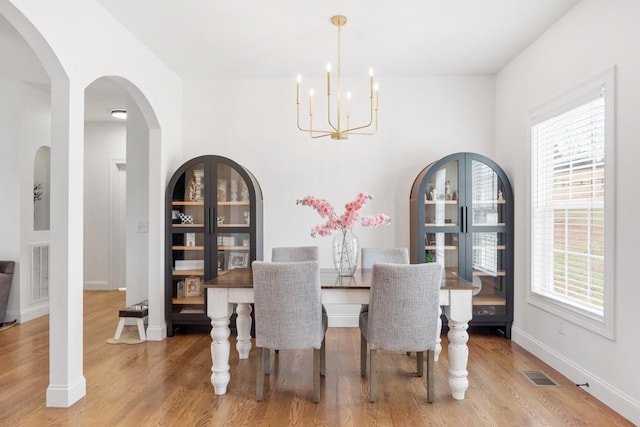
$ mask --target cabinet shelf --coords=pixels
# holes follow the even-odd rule
[[[172,206],[202,206],[204,205],[204,201],[200,200],[198,201],[172,201]]]
[[[203,276],[204,274],[204,269],[181,270],[177,270],[173,269],[172,271],[172,275],[175,276]]]
[[[218,246],[218,251],[232,251],[230,250],[239,251],[249,251],[250,249],[250,247],[246,246]]]
[[[425,223],[425,226],[428,227],[456,227],[459,225],[456,223],[445,223],[441,224],[431,223]]]
[[[473,305],[506,305],[506,299],[502,297],[491,295],[477,295],[473,297]]]
[[[248,201],[218,201],[217,204],[219,206],[250,206],[250,202]]]
[[[506,200],[499,200],[495,199],[497,200],[476,200],[472,201],[472,204],[475,205],[485,205],[502,204],[506,204]]]
[[[200,309],[202,312],[204,303],[203,302],[203,296],[192,297],[190,296],[191,297],[173,298],[172,300],[173,304],[180,305],[193,305],[200,306]]]
[[[217,227],[222,228],[250,228],[250,224],[242,223],[244,224],[218,224]]]
[[[499,271],[496,273],[492,273],[480,271],[473,271],[473,276],[476,277],[502,277],[506,276],[506,272],[504,271]]]
[[[192,228],[196,228],[200,227],[200,228],[204,227],[204,224],[172,224],[173,228],[188,228],[186,229]]]
[[[451,250],[458,250],[458,246],[451,245],[447,245],[436,247],[437,246],[428,245],[430,246],[425,246],[425,250],[434,250],[438,249]]]
[[[172,250],[176,250],[193,251],[202,251],[205,249],[204,246],[172,246]]]
[[[443,204],[448,205],[456,205],[458,204],[458,200],[435,200],[437,201],[431,200],[427,200],[426,202],[425,200],[425,205],[439,205]]]

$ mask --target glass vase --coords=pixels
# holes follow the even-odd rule
[[[359,242],[357,237],[349,228],[338,232],[334,238],[332,250],[333,254],[334,265],[339,276],[353,276],[357,267],[359,251]]]

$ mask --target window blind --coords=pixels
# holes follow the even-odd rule
[[[604,314],[605,260],[605,100],[600,91],[587,101],[564,112],[533,125],[531,129],[532,147],[532,291],[553,299],[561,301],[600,316]]]

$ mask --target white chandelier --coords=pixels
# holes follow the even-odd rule
[[[335,123],[331,117],[331,64],[327,63],[327,117],[329,128],[328,130],[314,129],[313,124],[313,99],[314,91],[310,88],[309,95],[309,126],[307,130],[300,125],[300,91],[301,75],[297,76],[297,123],[298,129],[304,132],[308,132],[312,138],[320,138],[328,136],[335,140],[348,139],[348,135],[372,135],[376,133],[378,128],[378,84],[374,82],[372,69],[369,70],[369,92],[370,118],[368,123],[353,127],[350,127],[350,121],[351,113],[350,109],[351,97],[351,93],[347,91],[346,98],[346,114],[343,115],[346,120],[346,127],[342,128],[342,120],[343,116],[342,108],[341,80],[340,33],[341,27],[347,23],[347,17],[340,15],[336,15],[331,18],[332,24],[338,27],[338,55],[337,70],[336,113]],[[371,125],[376,125],[372,131],[366,132],[364,130],[373,126]]]

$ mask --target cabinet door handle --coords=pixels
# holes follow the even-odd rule
[[[212,234],[215,233],[215,226],[216,222],[215,219],[216,217],[215,208],[209,208],[209,214],[208,229],[209,227],[208,233]]]
[[[465,208],[461,206],[460,209],[460,227],[461,233],[464,233],[465,231],[465,216],[464,214]]]

